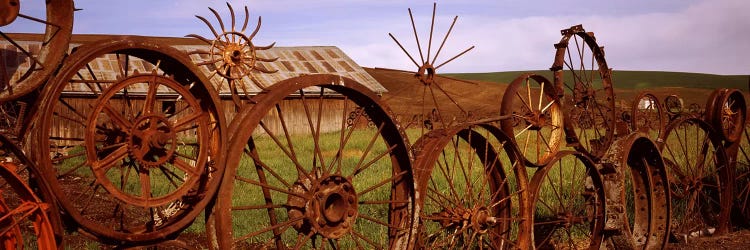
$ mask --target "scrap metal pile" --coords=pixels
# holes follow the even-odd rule
[[[554,45],[553,80],[537,74],[523,74],[510,83],[500,103],[500,114],[480,118],[462,106],[442,82],[453,79],[436,74],[438,69],[474,48],[437,62],[456,19],[433,54],[433,16],[427,46],[421,45],[412,19],[420,57],[411,56],[394,35],[390,36],[415,64],[414,83],[422,87],[420,111],[427,119],[407,131],[382,98],[358,81],[335,74],[308,74],[285,79],[267,86],[256,82],[254,75],[274,73],[261,65],[277,60],[257,53],[275,46],[254,46],[261,22],[248,34],[248,7],[239,23],[230,4],[231,22],[226,24],[214,8],[215,22],[199,17],[211,30],[213,37],[188,35],[209,45],[209,50],[183,51],[148,37],[118,36],[69,49],[73,23],[73,1],[46,0],[46,17],[38,18],[19,13],[19,0],[1,2],[0,26],[12,25],[16,18],[38,23],[43,36],[37,44],[23,44],[4,32],[3,58],[17,58],[16,70],[5,64],[0,89],[2,159],[0,163],[0,243],[7,249],[63,247],[67,231],[75,230],[102,243],[127,247],[163,245],[192,248],[177,239],[198,218],[205,223],[206,247],[224,249],[319,248],[330,249],[523,248],[664,248],[668,242],[727,233],[750,220],[750,196],[747,107],[743,93],[736,89],[716,89],[702,109],[697,103],[684,112],[680,97],[668,96],[663,102],[654,94],[643,92],[628,107],[616,105],[611,71],[595,36],[579,25],[561,31],[562,39]],[[232,106],[221,105],[221,88],[230,89]],[[242,79],[257,83],[260,93],[249,93]],[[237,112],[231,119],[226,116],[229,108]],[[101,59],[113,60],[114,64],[102,65]],[[109,68],[113,74],[102,74],[100,68]],[[195,55],[204,60],[195,64]]]

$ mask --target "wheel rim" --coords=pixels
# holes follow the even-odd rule
[[[518,120],[508,119],[501,120],[501,127],[506,134],[513,135],[514,140],[527,163],[536,166],[544,166],[559,150],[563,136],[563,116],[559,101],[555,93],[554,86],[542,76],[530,74],[526,74],[515,79],[509,86],[504,94],[501,109],[501,116],[511,115]]]
[[[33,148],[62,207],[81,227],[103,241],[119,244],[147,244],[179,232],[188,226],[206,205],[218,187],[223,168],[215,166],[222,139],[223,117],[216,107],[218,97],[212,87],[203,84],[208,82],[199,72],[185,54],[170,47],[139,37],[119,37],[80,47],[62,68],[57,78],[42,95],[41,124],[35,139],[39,144],[51,146]],[[112,68],[102,67],[100,63],[111,63]]]
[[[242,110],[242,120],[238,120],[228,150],[227,172],[220,191],[217,224],[218,235],[229,236],[218,239],[222,248],[236,247],[245,248],[271,247],[280,248],[381,248],[406,247],[409,243],[414,213],[412,177],[405,138],[393,122],[389,111],[376,100],[373,93],[352,80],[332,75],[309,75],[286,80],[269,87],[269,91],[257,96],[258,103]],[[352,126],[346,125],[350,111],[362,109]],[[304,119],[293,121],[293,105]],[[372,118],[375,128],[368,128],[364,113]],[[323,126],[321,119],[330,119],[331,126]],[[357,139],[365,142],[357,145]],[[251,221],[242,218],[256,218]]]
[[[512,161],[508,154],[515,154],[508,137],[504,135],[496,128],[484,125],[460,126],[445,130],[437,130],[422,137],[415,145],[416,150],[423,153],[417,156],[415,166],[418,172],[422,174],[417,184],[419,193],[424,195],[420,200],[420,227],[418,248],[500,248],[504,249],[517,248],[525,248],[523,225],[529,215],[526,194],[527,181],[525,167],[521,161]]]
[[[548,165],[538,170],[534,174],[530,183],[530,191],[534,193],[533,209],[534,213],[533,222],[533,241],[536,248],[598,248],[602,241],[604,221],[604,188],[598,173],[593,164],[587,157],[576,153],[568,152],[560,152]]]
[[[732,199],[732,179],[725,151],[718,137],[708,124],[697,118],[684,118],[676,121],[668,127],[664,135],[658,140],[670,182],[671,202],[671,228],[672,234],[682,239],[696,235],[719,234],[726,233],[729,229],[729,218]]]
[[[48,1],[44,3],[24,1],[24,6],[32,6],[21,8],[20,13],[15,10],[18,18],[11,18],[4,21],[2,25],[4,29],[18,31],[19,27],[33,27],[33,31],[25,30],[24,33],[44,33],[43,37],[35,40],[40,42],[21,42],[21,35],[8,35],[0,30],[0,36],[12,44],[13,50],[4,51],[4,55],[13,53],[20,58],[25,58],[17,65],[7,65],[11,66],[22,66],[17,70],[1,77],[8,80],[0,86],[0,102],[12,100],[29,93],[44,83],[57,68],[67,51],[73,24],[73,1],[60,0],[62,1]],[[30,12],[38,8],[46,9],[45,17],[33,17]],[[27,68],[21,65],[32,65]],[[18,0],[12,1],[18,4]]]
[[[615,107],[611,73],[604,58],[604,50],[596,43],[593,33],[588,33],[579,25],[562,31],[563,37],[559,43],[555,45],[556,49],[555,61],[551,69],[554,73],[554,81],[559,93],[563,98],[563,105],[566,115],[565,129],[568,143],[572,143],[576,150],[585,153],[596,161],[604,154],[614,138]]]

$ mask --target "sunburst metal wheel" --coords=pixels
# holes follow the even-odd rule
[[[693,237],[727,233],[731,227],[729,220],[733,196],[733,180],[726,153],[718,135],[708,124],[698,118],[686,117],[676,121],[669,125],[664,134],[657,141],[663,157],[670,184],[671,200],[671,231],[673,236],[683,241]]]
[[[531,231],[534,245],[536,249],[597,249],[602,244],[605,215],[605,206],[603,182],[593,162],[580,152],[561,151],[545,166],[537,170],[532,177],[529,187],[532,202],[533,220]]]
[[[615,101],[611,76],[611,72],[605,60],[603,48],[598,45],[592,33],[585,31],[580,24],[561,31],[563,37],[559,43],[555,44],[556,51],[554,63],[551,68],[554,74],[554,82],[562,101],[566,119],[565,123],[566,141],[579,151],[584,153],[596,161],[604,154],[614,138],[615,126]]]
[[[498,128],[487,125],[466,125],[451,128],[434,130],[421,138],[415,145],[415,151],[419,152],[415,165],[419,178],[417,184],[419,196],[417,201],[420,205],[420,228],[417,240],[419,249],[468,249],[527,249],[530,240],[523,238],[529,234],[522,229],[529,227],[522,224],[529,222],[530,211],[528,199],[526,167],[522,161],[512,161],[510,155],[517,153],[509,137],[503,134]]]
[[[232,135],[227,151],[227,170],[219,192],[216,222],[220,248],[331,249],[364,249],[405,248],[410,244],[415,216],[413,182],[409,150],[405,135],[394,122],[392,113],[381,103],[373,92],[353,80],[334,75],[308,75],[285,80],[275,84],[253,99],[257,103],[242,109],[230,127]],[[360,110],[351,123],[347,121],[352,110]],[[367,126],[366,116],[371,118],[374,127]]]
[[[168,46],[138,37],[119,37],[81,46],[69,59],[56,79],[44,93],[40,128],[35,135],[35,142],[50,147],[38,147],[34,149],[49,182],[66,213],[85,230],[106,242],[120,244],[147,244],[170,237],[187,227],[206,205],[217,188],[223,168],[216,163],[222,140],[223,115],[217,110],[218,96],[192,64],[186,55]]]
[[[506,134],[513,136],[513,142],[518,146],[523,158],[527,164],[538,167],[546,165],[549,161],[559,150],[563,140],[563,118],[562,108],[552,83],[542,76],[533,74],[524,74],[515,79],[508,87],[503,96],[500,116],[512,115],[512,119],[501,119],[501,127]]]
[[[3,39],[12,44],[12,48],[2,50],[4,58],[17,58],[18,65],[4,65],[0,75],[0,102],[13,100],[30,92],[43,84],[56,69],[68,50],[68,45],[73,26],[73,16],[74,6],[73,1],[68,0],[28,1],[11,0],[1,3],[2,14],[0,14],[0,35]],[[22,36],[18,34],[7,34],[4,32],[25,33],[43,33],[43,37],[33,42],[24,42]],[[33,12],[40,10],[45,10],[42,14]],[[7,69],[18,68],[13,71],[6,72]],[[32,15],[45,15],[36,17]]]

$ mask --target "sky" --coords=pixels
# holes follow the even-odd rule
[[[438,73],[514,71],[546,69],[552,65],[555,51],[553,45],[561,40],[560,30],[577,24],[594,33],[600,46],[605,46],[607,64],[616,70],[637,70],[693,72],[729,75],[750,73],[750,0],[569,0],[565,1],[551,0],[538,1],[528,0],[437,0],[432,50],[433,56],[456,15],[457,21],[441,52],[436,65],[473,46],[471,51],[440,68]],[[262,16],[262,26],[252,43],[263,46],[276,42],[276,46],[309,46],[330,45],[339,47],[361,66],[391,68],[415,71],[417,67],[389,36],[391,32],[418,61],[419,55],[408,11],[411,7],[422,50],[427,53],[433,1],[398,0],[245,0],[231,2],[240,24],[244,18],[244,5],[250,9],[250,30],[256,26],[258,16]],[[203,0],[182,0],[178,1],[150,0],[110,1],[104,0],[75,0],[76,7],[83,10],[75,12],[74,33],[89,34],[123,34],[180,37],[193,33],[210,38],[211,31],[195,15],[206,17],[218,28],[218,24],[208,6],[218,11],[228,27],[231,19],[225,1]],[[24,25],[11,25],[0,28],[4,32],[24,32]]]

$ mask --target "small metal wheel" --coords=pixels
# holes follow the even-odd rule
[[[653,140],[657,139],[663,130],[667,122],[666,115],[658,99],[652,94],[648,92],[642,92],[635,98],[631,111],[632,116],[631,123],[633,130],[643,133]]]
[[[335,75],[306,75],[278,82],[254,98],[255,104],[242,109],[230,127],[232,135],[225,157],[227,169],[219,193],[215,220],[220,249],[242,248],[247,249],[273,248],[278,249],[364,249],[405,248],[411,245],[415,217],[413,175],[411,167],[409,145],[404,134],[394,121],[392,114],[372,91],[350,79]],[[359,109],[352,123],[348,125],[349,113]],[[373,120],[374,128],[367,127],[365,114]]]
[[[43,84],[58,67],[63,58],[68,51],[69,42],[73,26],[73,17],[74,5],[72,0],[25,1],[21,5],[20,0],[7,0],[0,3],[1,12],[0,17],[0,36],[12,45],[1,50],[3,57],[14,63],[10,65],[3,64],[4,69],[0,75],[0,102],[12,100],[27,94]],[[7,34],[4,32],[21,33],[43,33],[43,37],[28,39],[29,34]],[[32,16],[41,9],[44,16]],[[6,73],[6,69],[16,69]]]
[[[556,50],[555,59],[551,69],[554,74],[554,83],[561,98],[566,119],[564,123],[566,135],[566,141],[578,151],[586,154],[595,161],[602,157],[614,139],[616,114],[611,72],[604,57],[604,50],[597,43],[592,33],[586,32],[581,25],[577,25],[561,31],[563,36],[560,42],[555,45]],[[570,118],[577,113],[578,120]]]
[[[33,148],[56,196],[66,213],[85,230],[107,243],[126,245],[149,244],[172,236],[188,226],[207,204],[217,189],[223,168],[216,165],[222,139],[223,114],[218,110],[218,96],[188,58],[185,54],[163,44],[139,37],[118,37],[80,47],[62,67],[59,74],[43,94],[39,129],[33,142],[46,146]]]
[[[266,46],[256,46],[252,41],[260,29],[261,25],[261,18],[259,17],[255,28],[249,36],[245,32],[248,26],[249,18],[249,12],[247,6],[244,7],[244,21],[240,30],[236,25],[236,18],[234,10],[231,5],[227,2],[231,17],[231,27],[225,27],[224,21],[216,10],[209,8],[216,18],[220,28],[219,32],[205,17],[195,16],[206,24],[214,36],[212,40],[192,33],[186,36],[196,38],[210,46],[209,50],[199,50],[190,52],[190,54],[198,54],[208,59],[197,64],[199,66],[206,66],[211,73],[208,78],[212,79],[217,75],[223,78],[222,85],[226,80],[226,86],[216,86],[220,89],[227,88],[232,94],[232,98],[238,108],[242,106],[242,98],[248,98],[249,92],[244,81],[251,82],[262,89],[266,87],[253,77],[253,73],[275,73],[276,70],[272,71],[267,69],[260,64],[264,62],[274,62],[279,58],[262,58],[257,52],[273,48],[276,43]]]
[[[744,95],[739,89],[716,89],[713,100],[709,100],[709,105],[706,106],[707,111],[706,118],[712,126],[714,128],[719,132],[723,139],[729,142],[735,142],[741,138],[747,115],[747,107]]]
[[[512,119],[501,119],[501,128],[508,135],[513,135],[512,140],[518,147],[526,163],[533,166],[540,167],[546,165],[553,156],[558,152],[563,140],[563,115],[561,105],[551,82],[542,76],[533,74],[523,74],[515,79],[508,87],[504,93],[500,112],[501,116],[511,116],[521,122],[517,122]]]
[[[467,125],[435,130],[422,137],[415,145],[415,151],[419,152],[415,165],[419,178],[417,185],[419,196],[417,201],[421,208],[419,216],[420,220],[417,249],[526,249],[530,246],[528,239],[519,238],[528,235],[518,230],[529,227],[521,224],[529,222],[530,211],[527,194],[528,179],[523,161],[511,161],[509,156],[517,153],[509,137],[492,125]]]
[[[665,98],[664,104],[667,113],[673,116],[677,116],[683,112],[683,102],[682,98],[681,98],[676,95],[670,95]]]
[[[657,141],[663,157],[670,184],[671,200],[671,232],[676,239],[684,241],[693,237],[722,234],[728,232],[730,228],[730,217],[733,195],[733,180],[726,153],[719,137],[710,126],[699,118],[685,117],[670,124],[663,135]]]
[[[610,149],[603,159],[600,168],[607,191],[605,193],[607,202],[607,221],[604,229],[613,233],[607,234],[607,244],[621,248],[632,249],[662,249],[666,246],[669,234],[670,204],[670,192],[664,163],[656,144],[643,133],[634,132],[615,141]]]
[[[536,249],[578,249],[582,248],[597,249],[602,243],[605,218],[605,206],[603,182],[593,162],[586,156],[579,152],[561,151],[545,166],[536,170],[531,180],[529,189],[532,200],[533,221],[531,230],[532,234],[532,241]]]

